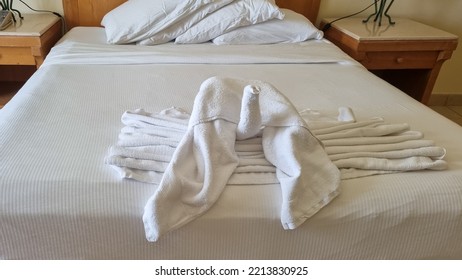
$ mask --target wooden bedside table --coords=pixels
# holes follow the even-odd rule
[[[24,75],[26,80],[33,71],[41,65],[51,48],[62,36],[62,23],[60,18],[51,14],[23,14],[24,20],[19,20],[17,16],[17,22],[6,29],[0,32],[0,80],[24,80]],[[30,66],[21,68],[25,70],[18,70],[18,66]],[[25,74],[20,72],[29,72]]]
[[[453,50],[457,48],[458,36],[409,19],[400,19],[394,18],[396,25],[383,24],[379,26],[372,21],[368,23],[362,23],[363,18],[348,18],[334,22],[330,28],[325,31],[325,38],[334,43],[353,58],[363,64],[367,69],[423,103],[427,104],[443,62],[451,57]],[[321,23],[321,29],[326,23],[335,19],[324,19]]]

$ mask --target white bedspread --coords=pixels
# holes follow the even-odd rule
[[[462,258],[462,151],[460,143],[462,128],[410,98],[354,63],[238,64],[156,64],[100,65],[50,63],[46,62],[7,105],[0,112],[0,259],[157,259],[343,259],[386,258],[397,259]],[[341,106],[352,107],[358,120],[381,116],[391,123],[406,123],[446,150],[447,171],[423,171],[373,176],[342,181],[339,196],[297,229],[289,232],[282,229],[280,222],[281,191],[278,184],[260,185],[228,185],[212,208],[199,218],[165,236],[153,245],[146,241],[141,217],[146,203],[157,187],[131,180],[120,180],[103,160],[121,129],[120,117],[126,109],[143,108],[152,113],[177,105],[191,112],[193,99],[204,79],[216,75],[269,81],[289,98],[298,110],[309,108],[335,110]],[[274,46],[274,53],[280,53],[279,46]]]

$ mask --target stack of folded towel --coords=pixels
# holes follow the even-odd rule
[[[306,119],[313,134],[321,140],[329,157],[340,170],[342,175],[342,179],[349,179],[373,175],[400,172],[422,170],[426,169],[433,170],[443,170],[447,168],[447,164],[443,159],[446,153],[444,148],[436,146],[433,140],[425,140],[422,132],[411,130],[409,125],[405,123],[399,124],[387,124],[383,119],[378,117],[368,120],[356,121],[352,110],[348,108],[339,108],[338,120],[333,120],[329,115],[315,110],[305,110],[299,113]]]
[[[163,234],[187,223],[209,209],[217,199],[227,184],[267,184],[280,183],[282,192],[281,223],[285,229],[293,229],[297,227],[331,201],[338,193],[339,179],[349,179],[372,175],[425,169],[440,170],[447,168],[444,149],[425,139],[422,133],[410,130],[409,124],[387,124],[380,118],[357,121],[351,109],[341,107],[334,118],[319,111],[309,110],[297,112],[289,100],[267,82],[213,77],[203,83],[195,100],[192,114],[178,108],[170,108],[158,113],[149,113],[141,109],[125,112],[121,118],[125,127],[121,130],[118,143],[110,148],[105,161],[117,170],[122,178],[129,178],[159,185],[153,196],[148,200],[143,217],[147,239],[154,242]]]
[[[125,112],[122,117],[122,123],[126,126],[120,131],[118,143],[110,147],[105,162],[113,167],[119,174],[121,178],[126,178],[154,184],[160,184],[163,175],[181,139],[185,135],[188,125],[190,114],[180,108],[173,107],[157,113],[149,113],[141,109]],[[279,183],[276,176],[276,167],[269,162],[264,156],[261,133],[250,139],[236,140],[235,149],[239,159],[238,165],[229,179],[228,184],[270,184]]]
[[[443,170],[447,168],[447,164],[443,159],[446,153],[444,148],[436,146],[434,141],[424,139],[423,133],[411,130],[409,124],[388,124],[381,118],[375,118],[368,120],[356,121],[350,108],[339,108],[339,113],[334,116],[329,112],[324,112],[316,110],[304,110],[299,113],[306,121],[312,133],[322,142],[329,157],[340,170],[342,179],[349,179],[380,174],[428,169],[433,170]],[[123,114],[122,121],[126,126],[121,131],[118,144],[111,147],[105,161],[114,167],[119,173],[122,178],[129,178],[150,183],[159,184],[166,167],[170,160],[179,142],[186,131],[190,114],[179,108],[170,108],[158,113],[148,113],[140,109],[133,111],[128,111]],[[265,184],[278,183],[275,173],[277,169],[264,158],[261,136],[245,140],[237,140],[235,148],[239,158],[239,163],[230,179],[229,184]]]

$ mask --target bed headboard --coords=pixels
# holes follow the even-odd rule
[[[68,28],[69,29],[75,26],[100,26],[101,20],[106,13],[126,1],[127,0],[62,0],[64,12]],[[304,15],[315,24],[321,0],[276,0],[277,5],[282,8],[290,9]]]

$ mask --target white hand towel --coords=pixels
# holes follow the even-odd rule
[[[265,127],[264,131],[263,144],[265,155],[269,161],[277,167],[277,177],[281,185],[282,196],[281,217],[281,221],[284,229],[294,229],[296,228],[330,202],[338,193],[337,189],[340,178],[339,170],[333,166],[319,142],[307,129],[294,126],[275,126],[273,127]]]
[[[234,148],[236,124],[221,119],[217,119],[212,122],[199,123],[191,127],[178,146],[164,174],[161,182],[155,193],[147,202],[143,216],[147,241],[155,241],[163,234],[179,227],[189,222],[209,209],[218,198],[238,163]]]

